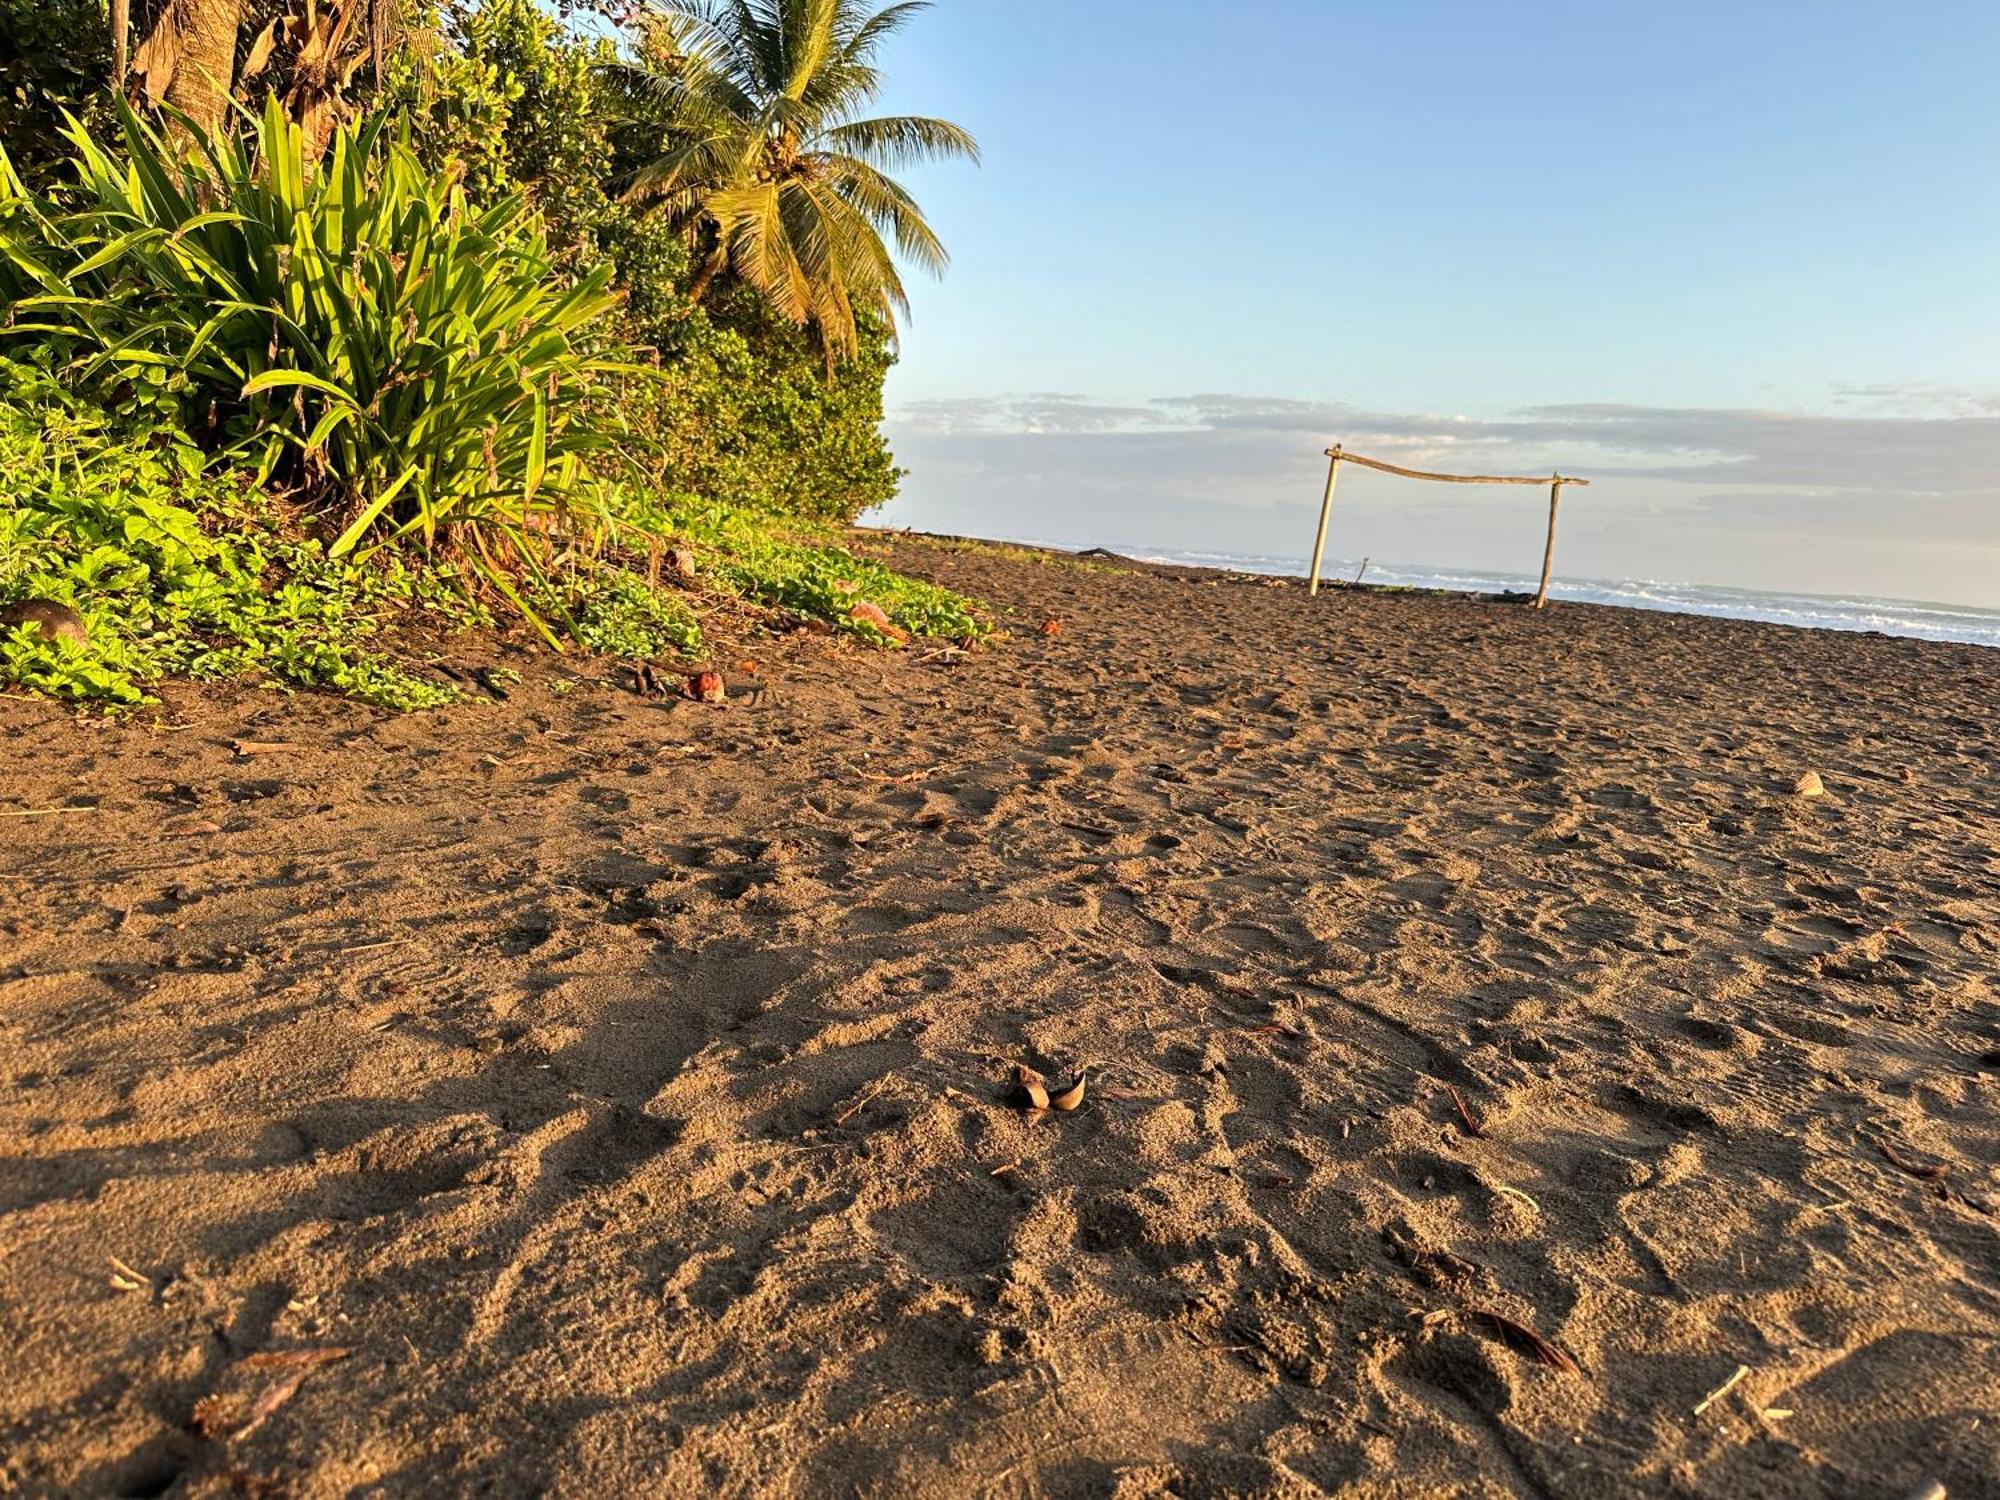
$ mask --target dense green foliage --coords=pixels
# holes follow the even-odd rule
[[[411,122],[415,149],[433,167],[452,166],[483,191],[522,189],[543,213],[557,258],[574,268],[610,261],[627,300],[615,318],[624,344],[658,357],[661,379],[622,395],[626,447],[662,485],[772,512],[846,522],[893,497],[899,475],[880,429],[883,382],[893,362],[891,325],[880,315],[860,313],[850,354],[830,368],[821,345],[748,288],[718,287],[699,305],[690,298],[691,267],[680,229],[627,199],[623,188],[667,140],[665,126],[645,122],[611,42],[573,36],[530,0],[489,0],[452,22],[453,48],[424,63],[406,62],[395,84],[399,111]]]
[[[549,639],[635,660],[698,661],[707,649],[693,595],[719,592],[880,645],[985,631],[969,602],[853,554],[825,529],[891,494],[897,474],[879,434],[882,380],[891,361],[887,315],[861,310],[846,360],[748,283],[691,268],[682,226],[639,209],[620,189],[669,139],[639,114],[615,44],[572,35],[529,0],[494,0],[453,18],[450,45],[406,48],[368,127],[330,129],[324,157],[271,86],[259,123],[206,137],[182,116],[160,123],[99,97],[96,128],[65,118],[60,149],[32,130],[0,149],[0,596],[73,605],[90,627],[87,643],[45,637],[31,624],[0,630],[0,678],[74,698],[140,703],[161,676],[260,676],[408,709],[449,702],[455,690],[406,664],[419,622],[445,627],[525,616]],[[685,548],[698,566],[660,582],[666,548]],[[32,104],[43,120],[61,104],[59,70]],[[0,0],[52,16],[69,0]]]
[[[72,356],[86,387],[155,388],[178,403],[181,424],[207,428],[224,453],[254,465],[258,477],[335,508],[346,526],[332,550],[345,553],[380,519],[432,541],[443,527],[459,531],[482,566],[491,558],[487,527],[521,550],[526,527],[551,517],[603,510],[602,489],[582,460],[607,438],[582,420],[591,383],[614,367],[579,351],[578,336],[615,304],[605,266],[573,282],[558,277],[518,195],[475,209],[456,185],[425,171],[405,146],[383,142],[379,127],[335,133],[330,159],[307,175],[300,131],[271,100],[255,137],[212,142],[203,154],[178,157],[159,134],[121,106],[122,152],[114,157],[79,128],[72,135],[79,188],[73,208],[18,195],[0,229],[0,254],[29,294],[15,299],[13,339],[37,338]]]
[[[75,607],[90,627],[88,645],[44,639],[32,626],[16,626],[0,640],[0,676],[61,696],[143,702],[146,684],[170,673],[214,677],[262,673],[283,682],[332,688],[373,703],[405,708],[434,706],[456,695],[391,664],[364,646],[389,615],[415,604],[443,606],[448,580],[388,560],[364,569],[336,562],[241,473],[217,477],[191,442],[169,431],[117,431],[105,418],[70,399],[41,371],[0,360],[0,597],[54,600]]]
[[[110,99],[104,85],[112,67],[105,5],[99,0],[0,0],[0,138],[30,180],[38,182],[53,172],[62,155],[61,136],[64,112],[86,119],[106,111]]]
[[[808,334],[778,322],[747,295],[714,316],[704,313],[685,319],[658,388],[651,390],[643,440],[659,472],[682,490],[730,498],[755,509],[827,522],[847,522],[894,494],[899,474],[880,432],[883,380],[893,360],[880,327],[864,322],[860,346],[830,379]]]

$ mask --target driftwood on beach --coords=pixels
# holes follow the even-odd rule
[[[1310,566],[1309,595],[1317,595],[1331,515],[1331,507],[1340,466],[1345,462],[1404,478],[1461,484],[1549,485],[1550,495],[1548,527],[1540,583],[1533,603],[1537,610],[1546,606],[1551,573],[1561,490],[1566,485],[1588,487],[1590,481],[1558,474],[1546,476],[1511,476],[1457,475],[1417,470],[1347,452],[1338,444],[1325,450],[1329,467]]]

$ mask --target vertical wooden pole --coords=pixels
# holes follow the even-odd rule
[[[1315,596],[1319,590],[1322,564],[1329,527],[1331,507],[1342,456],[1342,446],[1338,444],[1328,451],[1330,463],[1310,566],[1309,581],[1309,596]]]
[[[1563,479],[1556,475],[1551,484],[1548,528],[1539,589],[1533,606],[1537,609],[1542,609],[1546,607],[1557,528],[1557,516]]]

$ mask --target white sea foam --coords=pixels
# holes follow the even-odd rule
[[[1761,591],[1660,581],[1559,578],[1551,583],[1551,597],[1559,600],[1746,619],[1817,629],[1878,632],[1891,635],[2000,647],[2000,610],[1903,600]],[[1526,574],[1369,564],[1365,581],[1378,584],[1484,592],[1533,591],[1539,580]],[[1293,576],[1306,572],[1303,559],[1136,549],[1127,555],[1148,560]],[[1352,578],[1360,568],[1358,560],[1329,560],[1322,571],[1325,578]]]
[[[1887,635],[2000,647],[2000,610],[1919,601],[1750,590],[1649,580],[1557,578],[1550,587],[1555,600],[1724,617],[1827,630],[1880,632]],[[1436,569],[1404,564],[1386,565],[1370,562],[1364,578],[1368,583],[1477,592],[1532,591],[1539,581],[1533,576],[1495,571]],[[1114,546],[1109,549],[1140,560],[1286,576],[1302,576],[1308,568],[1304,558]],[[1322,571],[1327,579],[1352,579],[1361,567],[1359,559],[1328,559]]]

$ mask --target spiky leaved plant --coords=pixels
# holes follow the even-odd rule
[[[113,153],[71,121],[76,186],[52,201],[29,197],[0,160],[0,259],[17,295],[4,314],[8,334],[56,343],[80,377],[170,378],[192,427],[212,429],[254,462],[260,479],[284,485],[336,517],[335,554],[411,536],[452,541],[495,586],[520,603],[508,575],[545,551],[538,538],[598,520],[607,497],[586,459],[608,439],[592,420],[590,394],[607,376],[643,373],[586,347],[590,326],[617,305],[605,266],[571,282],[556,272],[530,210],[518,194],[475,206],[450,174],[433,175],[379,124],[336,130],[328,159],[309,170],[303,133],[273,98],[249,139],[199,137],[196,150],[121,109],[121,149]]]

